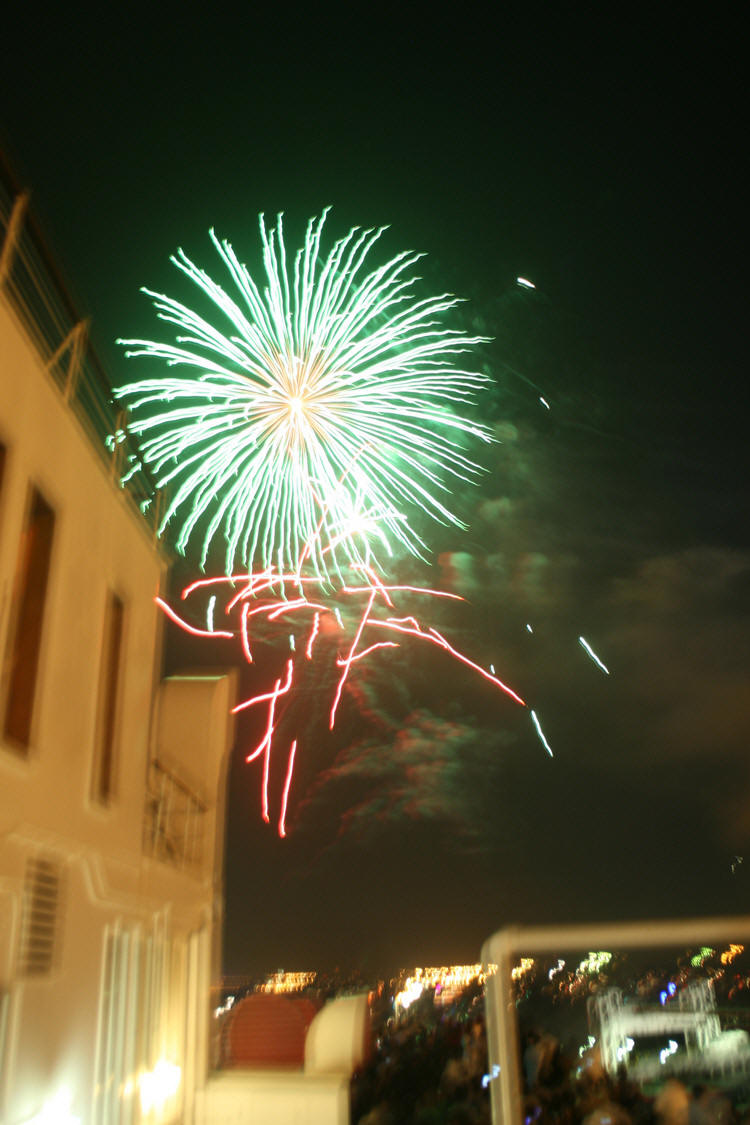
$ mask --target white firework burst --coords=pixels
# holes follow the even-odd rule
[[[194,533],[202,539],[202,565],[215,535],[224,538],[227,574],[240,562],[287,572],[304,556],[309,568],[324,581],[344,563],[368,561],[373,521],[380,544],[398,543],[421,556],[425,544],[409,522],[409,512],[418,509],[439,521],[463,525],[447,505],[450,478],[473,479],[480,470],[463,452],[467,437],[491,441],[489,430],[459,413],[488,378],[457,365],[460,356],[483,339],[446,326],[443,318],[460,300],[449,294],[425,298],[416,296],[413,267],[422,255],[407,250],[372,270],[365,263],[385,229],[353,229],[324,256],[320,250],[326,212],[312,220],[289,269],[281,219],[269,230],[260,216],[264,277],[261,289],[227,242],[210,237],[232,284],[228,292],[179,250],[171,261],[209,300],[216,324],[173,298],[147,290],[162,321],[174,326],[173,343],[123,339],[129,355],[166,364],[168,369],[119,388],[115,393],[129,404],[129,430],[138,436],[143,459],[170,496],[159,531],[175,518],[181,520],[176,546],[183,552]]]

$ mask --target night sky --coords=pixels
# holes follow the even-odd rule
[[[467,602],[438,612],[439,627],[480,663],[494,667],[537,710],[555,755],[549,758],[525,712],[441,654],[402,649],[354,677],[332,737],[319,703],[327,683],[310,683],[292,718],[305,733],[284,842],[259,819],[259,768],[242,762],[252,731],[242,724],[230,779],[224,967],[233,972],[349,966],[376,973],[403,964],[477,960],[483,940],[503,924],[747,912],[750,881],[750,550],[744,321],[747,286],[742,244],[743,70],[739,29],[726,24],[685,27],[566,19],[524,28],[499,8],[491,25],[478,7],[387,12],[353,5],[237,15],[226,9],[192,25],[184,7],[138,17],[123,8],[120,25],[46,17],[21,33],[0,74],[1,139],[78,303],[114,385],[140,376],[113,341],[119,336],[153,336],[159,329],[140,285],[189,297],[168,257],[179,245],[210,272],[221,272],[206,232],[213,225],[251,267],[258,262],[257,214],[284,211],[288,246],[299,243],[307,218],[331,203],[327,242],[356,226],[390,225],[382,254],[426,250],[422,272],[428,290],[465,296],[456,324],[492,337],[476,358],[494,379],[476,410],[500,441],[471,451],[488,471],[477,487],[458,490],[453,501],[469,530],[417,524],[434,549],[428,565],[396,557],[393,573],[462,594]],[[168,664],[240,659],[236,651],[188,648],[171,638]],[[609,668],[606,676],[577,643],[582,634]],[[536,282],[534,292],[516,286],[519,274]]]

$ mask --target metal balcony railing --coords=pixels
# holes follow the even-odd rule
[[[202,863],[204,853],[206,812],[208,807],[206,802],[172,771],[155,758],[150,764],[146,799],[144,825],[144,850],[146,854],[179,867],[196,868]]]

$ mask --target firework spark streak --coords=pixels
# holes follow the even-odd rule
[[[553,752],[545,736],[538,718],[535,711],[531,709],[530,716],[539,738],[542,744],[547,751],[550,757],[553,757]]]
[[[341,565],[370,561],[373,532],[386,553],[394,540],[419,557],[425,545],[404,514],[404,508],[419,509],[440,522],[464,526],[444,501],[450,479],[472,480],[482,470],[462,452],[465,439],[493,440],[488,429],[459,414],[489,378],[458,366],[461,354],[483,339],[441,325],[443,317],[460,302],[454,296],[417,297],[413,267],[422,255],[407,250],[372,270],[366,260],[385,230],[352,230],[323,257],[321,242],[327,212],[309,221],[303,246],[288,263],[281,216],[270,230],[260,215],[264,275],[259,286],[227,242],[210,237],[231,285],[226,291],[180,249],[170,260],[196,288],[204,307],[216,313],[219,328],[194,309],[166,295],[147,290],[161,321],[175,329],[174,343],[122,339],[128,355],[167,364],[171,374],[140,379],[115,391],[130,407],[129,431],[138,436],[143,460],[152,470],[158,486],[172,489],[159,530],[181,519],[176,547],[183,552],[194,533],[202,537],[202,565],[215,534],[224,538],[226,574],[239,565],[276,568],[277,577],[303,559],[316,577],[341,582]]]
[[[605,673],[609,676],[609,670],[606,666],[600,659],[585,639],[580,635],[578,639],[580,644],[584,649],[595,664]]]
[[[208,587],[239,586],[238,593],[231,592],[225,608],[225,616],[235,615],[240,619],[234,628],[210,631],[194,628],[160,598],[155,599],[160,608],[178,625],[195,636],[239,638],[246,661],[252,662],[250,639],[251,620],[275,624],[281,619],[300,625],[304,639],[287,659],[284,675],[276,678],[269,690],[254,695],[237,703],[232,712],[236,714],[254,707],[265,709],[265,722],[262,738],[245,756],[248,764],[262,757],[261,807],[264,821],[270,822],[269,787],[272,751],[281,716],[282,697],[291,697],[302,661],[315,661],[317,650],[313,647],[325,617],[341,636],[336,664],[340,671],[333,694],[329,715],[329,728],[333,730],[343,690],[354,665],[384,649],[400,647],[400,640],[364,640],[365,634],[374,629],[427,642],[442,649],[459,662],[476,672],[519,705],[526,706],[524,700],[504,682],[455,648],[432,626],[423,627],[417,617],[393,617],[394,597],[406,593],[427,597],[462,601],[461,596],[433,589],[384,583],[368,563],[357,568],[364,574],[365,584],[343,586],[338,593],[351,601],[361,598],[365,601],[348,636],[338,609],[307,597],[302,579],[293,573],[276,573],[272,570],[197,580],[184,589],[180,598],[185,600],[197,590]],[[278,834],[286,836],[286,815],[299,739],[295,737],[289,751],[278,822]],[[273,591],[294,581],[298,583],[299,595],[286,601],[280,600]]]

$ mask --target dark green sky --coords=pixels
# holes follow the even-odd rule
[[[33,203],[116,385],[131,376],[113,338],[153,333],[155,320],[138,286],[178,291],[168,256],[178,245],[213,270],[207,227],[230,239],[248,263],[257,261],[257,213],[284,210],[291,233],[330,202],[332,238],[354,225],[392,224],[385,250],[424,249],[426,282],[470,298],[465,313],[496,339],[482,354],[496,381],[481,407],[503,441],[482,456],[489,471],[480,488],[459,497],[470,531],[429,530],[436,561],[422,576],[464,593],[470,603],[446,623],[458,643],[501,671],[539,711],[556,755],[549,760],[525,716],[436,659],[385,664],[360,679],[333,741],[314,728],[292,807],[293,835],[283,843],[257,823],[258,778],[238,760],[232,775],[226,947],[230,970],[476,958],[485,936],[506,922],[745,910],[744,868],[729,869],[750,831],[748,762],[749,578],[744,306],[747,292],[741,246],[741,64],[732,27],[681,28],[564,20],[557,26],[483,25],[479,8],[439,19],[414,7],[398,18],[350,5],[347,17],[215,13],[199,23],[123,12],[109,27],[67,17],[28,29],[2,69],[4,144]],[[585,635],[612,670],[606,678],[581,651],[577,636]],[[537,282],[534,295],[513,285],[519,273]]]

